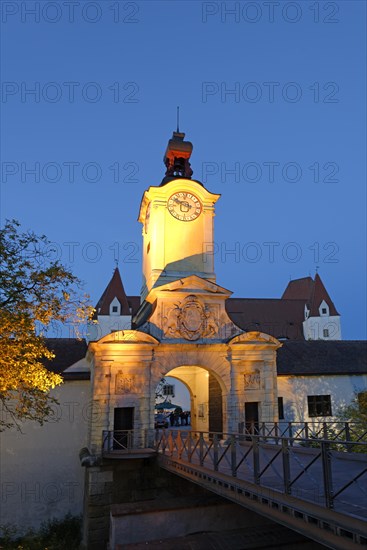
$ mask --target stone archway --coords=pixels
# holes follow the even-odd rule
[[[93,453],[100,452],[102,431],[114,430],[114,409],[124,407],[133,408],[134,445],[143,445],[146,433],[154,428],[155,389],[163,376],[175,374],[189,384],[194,397],[192,421],[196,419],[194,428],[199,431],[217,431],[225,433],[237,432],[245,419],[245,402],[258,402],[258,418],[260,422],[277,420],[276,357],[276,350],[281,344],[271,336],[257,332],[241,334],[223,342],[200,343],[176,341],[160,341],[148,334],[138,331],[118,331],[90,344],[88,356],[91,362],[93,411],[97,414],[91,420],[89,444]],[[194,373],[198,381],[207,377],[204,386],[206,394],[199,387],[199,383],[189,379]]]
[[[193,430],[207,432],[223,432],[223,394],[220,382],[219,382],[215,373],[207,368],[196,365],[175,367],[166,373],[167,376],[174,378],[184,384],[189,391],[190,397],[191,425]]]

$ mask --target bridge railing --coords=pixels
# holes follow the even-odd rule
[[[361,423],[355,422],[345,422],[341,421],[327,422],[312,421],[310,422],[288,422],[280,421],[275,423],[265,422],[257,423],[251,422],[247,423],[243,422],[239,424],[238,432],[247,436],[256,435],[269,438],[276,441],[280,438],[285,437],[289,438],[292,442],[302,440],[304,445],[312,446],[316,440],[327,440],[340,442],[367,442],[367,426]]]
[[[129,452],[140,449],[154,448],[155,435],[153,430],[147,429],[141,429],[137,430],[106,430],[102,432],[102,454],[108,454],[122,452]]]
[[[354,502],[356,490],[358,495],[353,512],[358,516],[358,508],[364,509],[362,515],[367,513],[367,505],[358,503],[366,503],[367,489],[366,484],[367,458],[362,455],[340,453],[335,447],[337,445],[358,447],[367,453],[367,443],[319,439],[318,448],[304,449],[294,444],[302,442],[310,447],[314,440],[288,438],[276,435],[278,445],[269,445],[269,435],[220,434],[207,432],[163,430],[156,433],[156,451],[171,458],[240,479],[245,481],[322,505],[332,509],[336,507],[343,508],[346,502]],[[341,463],[342,457],[350,463]]]

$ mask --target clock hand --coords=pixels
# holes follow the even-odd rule
[[[177,203],[181,205],[184,204],[185,204],[185,206],[189,209],[190,209],[192,208],[192,204],[191,206],[187,201],[183,200],[182,201],[178,199],[174,198],[176,199],[172,199]]]

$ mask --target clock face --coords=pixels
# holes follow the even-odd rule
[[[193,193],[180,191],[175,193],[169,198],[167,203],[167,207],[171,215],[177,219],[181,221],[192,221],[196,219],[201,214],[202,210],[202,205],[200,201]]]

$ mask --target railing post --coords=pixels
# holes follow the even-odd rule
[[[293,438],[292,423],[290,422],[288,422],[288,435],[290,442],[291,447],[293,444],[292,436]]]
[[[218,471],[218,435],[216,434],[214,434],[213,439],[213,444],[214,456],[213,458],[214,462],[213,467],[214,465],[214,471]]]
[[[284,490],[286,494],[291,494],[290,475],[290,460],[288,444],[288,440],[284,437],[282,440],[282,454],[283,468],[283,472]]]
[[[253,457],[254,475],[254,480],[255,484],[260,485],[260,464],[259,445],[259,441],[258,436],[252,436]]]
[[[323,422],[323,439],[327,440],[329,439],[328,434],[327,423],[325,422]]]
[[[231,443],[230,441],[231,449],[231,464],[232,476],[235,477],[236,477],[236,467],[237,463],[236,456],[236,440],[234,435],[231,435]]]
[[[200,466],[203,466],[204,460],[203,455],[204,457],[204,437],[202,432],[200,432],[199,443],[199,451],[200,455],[199,458],[200,462]]]
[[[191,462],[192,454],[192,432],[190,431],[188,435],[187,451],[188,455],[188,461]]]
[[[177,446],[178,454],[178,458],[181,459],[182,453],[182,444],[181,433],[182,432],[178,431],[177,440]]]
[[[173,456],[173,438],[171,430],[168,437],[168,449],[169,447],[170,456]]]
[[[350,429],[349,422],[345,422],[345,438],[347,442],[350,441]]]
[[[323,472],[323,477],[326,506],[331,509],[333,508],[333,492],[332,473],[331,464],[330,443],[322,440],[321,445],[322,462]]]
[[[279,439],[278,436],[279,432],[278,427],[278,422],[275,422],[274,427],[275,443],[276,444],[278,444]]]
[[[306,422],[304,423],[305,431],[305,439],[308,440],[309,438],[309,429],[308,422]],[[309,442],[307,440],[306,446],[309,446]]]

